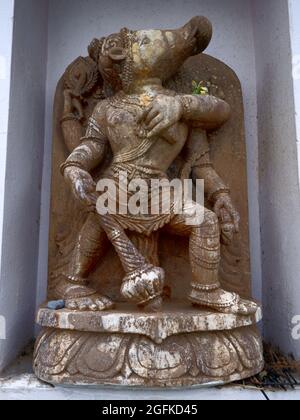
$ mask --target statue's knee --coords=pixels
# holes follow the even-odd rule
[[[202,224],[193,228],[193,234],[197,236],[195,237],[201,236],[199,237],[207,236],[211,236],[217,237],[219,233],[219,223],[218,218],[214,212],[210,211],[206,211],[205,214],[204,219]]]
[[[218,218],[214,212],[207,210],[205,213],[203,222],[201,224],[197,225],[192,228],[192,232],[197,235],[202,235],[204,231],[208,234],[215,234],[219,229],[219,223]]]

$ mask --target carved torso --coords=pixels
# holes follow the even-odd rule
[[[124,151],[128,152],[137,150],[142,142],[147,139],[147,131],[143,123],[139,122],[146,107],[151,101],[149,97],[145,101],[145,95],[128,95],[120,97],[118,95],[111,100],[102,105],[106,108],[104,116],[97,122],[102,125],[113,152],[114,156],[122,155]],[[148,167],[165,173],[179,154],[184,146],[188,137],[188,128],[185,123],[179,122],[163,132],[161,135],[150,139],[151,145],[145,153],[133,161],[136,165]],[[170,91],[164,91],[164,92],[170,93]]]

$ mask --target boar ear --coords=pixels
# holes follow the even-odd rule
[[[126,55],[126,50],[120,47],[114,47],[109,50],[108,55],[111,60],[115,62],[120,62],[126,59],[127,53]]]
[[[196,31],[196,35],[198,47],[198,52],[202,52],[207,48],[211,41],[213,33],[213,29],[212,24],[206,17],[202,16],[195,16],[191,21],[192,25],[195,25]]]

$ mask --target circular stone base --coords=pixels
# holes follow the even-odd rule
[[[56,384],[84,385],[115,385],[149,387],[177,387],[199,385],[211,385],[231,382],[255,375],[263,369],[263,354],[261,338],[254,324],[261,319],[261,310],[253,317],[228,315],[196,309],[189,306],[175,303],[165,306],[163,311],[155,314],[129,310],[121,304],[117,310],[106,312],[80,312],[64,310],[54,311],[41,307],[38,316],[38,321],[45,329],[37,340],[34,358],[34,369],[37,376],[44,381]]]

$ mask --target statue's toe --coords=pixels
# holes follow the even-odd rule
[[[84,311],[88,310],[89,307],[87,302],[79,302],[78,307],[78,308],[80,311]]]
[[[224,308],[224,312],[233,314],[246,316],[253,315],[257,312],[258,308],[258,305],[254,302],[243,299],[240,299],[237,303],[227,308]]]
[[[95,301],[96,306],[97,304],[98,310],[103,311],[111,309],[115,308],[114,307],[114,303],[109,299],[105,296],[98,296],[98,297]]]
[[[65,303],[65,308],[71,310],[76,310],[78,309],[78,305],[77,305],[76,301],[72,300],[67,300]]]
[[[258,309],[258,305],[254,302],[242,299],[241,299],[239,304],[240,308],[242,314],[249,315],[251,315],[256,313]]]

